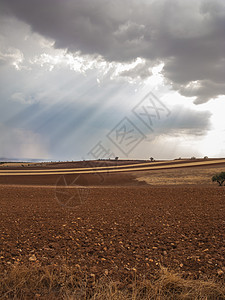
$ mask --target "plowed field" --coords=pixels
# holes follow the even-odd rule
[[[172,185],[157,181],[155,186],[153,178],[150,183],[146,180],[136,180],[140,173],[132,171],[127,173],[105,174],[103,177],[97,174],[65,175],[0,176],[0,261],[2,268],[7,268],[13,264],[40,265],[56,264],[60,265],[64,263],[74,265],[88,275],[93,274],[97,276],[104,274],[120,281],[136,272],[143,274],[155,272],[162,265],[178,271],[184,275],[193,278],[208,276],[224,277],[225,270],[225,188],[212,184],[207,177],[209,184],[198,185],[193,182],[186,184]],[[146,178],[161,176],[161,169],[153,173],[141,171],[141,178]],[[182,172],[186,171],[195,175],[199,172],[202,177],[204,168],[182,168]],[[174,171],[170,170],[170,180]]]

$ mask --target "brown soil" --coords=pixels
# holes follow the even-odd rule
[[[36,265],[60,265],[64,263],[77,266],[83,273],[99,276],[103,274],[110,275],[113,279],[121,281],[137,272],[141,274],[150,273],[154,274],[161,265],[177,270],[185,276],[192,278],[207,277],[217,277],[222,280],[225,273],[225,187],[219,187],[215,185],[148,185],[136,179],[136,173],[126,173],[124,174],[98,175],[42,176],[1,176],[0,181],[0,261],[2,268],[7,268],[13,264]]]

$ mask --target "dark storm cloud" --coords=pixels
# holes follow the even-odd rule
[[[196,97],[196,103],[201,103],[225,93],[225,38],[225,2],[221,0],[201,0],[195,1],[173,0],[169,1],[163,0],[155,1],[145,0],[137,1],[119,0],[115,1],[103,0],[19,0],[0,0],[2,14],[11,14],[29,24],[34,31],[54,40],[56,48],[65,48],[72,52],[79,51],[84,54],[102,55],[107,61],[116,61],[125,62],[141,57],[147,60],[146,67],[162,62],[164,63],[163,75],[175,90],[188,97]],[[140,67],[139,77],[144,77],[152,73]],[[133,75],[136,76],[139,70],[137,67]]]
[[[168,136],[177,137],[184,136],[189,137],[187,136],[200,137],[206,135],[208,131],[212,130],[212,125],[211,121],[212,113],[206,110],[202,111],[194,110],[194,109],[179,105],[175,105],[170,108],[170,115],[161,115],[159,120],[156,120],[152,125],[152,132],[149,128],[141,126],[141,128],[144,134],[150,138],[150,139],[154,139],[160,136]],[[138,126],[140,126],[135,117],[129,114],[129,118],[133,121],[132,122]]]
[[[195,111],[189,108],[185,108],[181,106],[174,106],[173,109],[172,114],[170,118],[165,119],[162,125],[159,129],[159,132],[163,134],[167,134],[175,136],[184,135],[182,134],[197,136],[201,136],[206,135],[207,131],[211,129],[211,123],[210,119],[212,114],[208,111]]]

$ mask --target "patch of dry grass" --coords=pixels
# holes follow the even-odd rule
[[[225,167],[203,167],[205,168],[197,167],[193,168],[185,168],[169,170],[159,170],[155,171],[147,172],[143,175],[136,173],[137,181],[144,181],[148,184],[159,185],[168,185],[189,184],[195,184],[199,185],[204,184],[211,185],[215,185],[215,183],[212,183],[211,179],[214,174],[219,173],[225,170]]]
[[[158,275],[149,279],[135,277],[133,281],[128,285],[124,285],[120,282],[112,281],[109,276],[105,276],[96,281],[94,274],[88,277],[84,275],[78,267],[69,267],[64,265],[60,267],[55,266],[35,267],[16,266],[4,271],[2,270],[0,276],[0,299],[65,299],[69,300],[86,299],[98,300],[102,299],[109,300],[122,300],[161,299],[225,299],[225,288],[223,284],[210,280],[206,281],[196,280],[190,280],[182,278],[179,274],[174,273],[162,267]]]

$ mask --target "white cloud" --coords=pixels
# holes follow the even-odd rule
[[[24,57],[22,52],[18,49],[11,47],[10,47],[6,49],[0,49],[0,64],[8,64],[14,67],[15,67],[16,70],[21,70],[23,61],[24,61]]]

